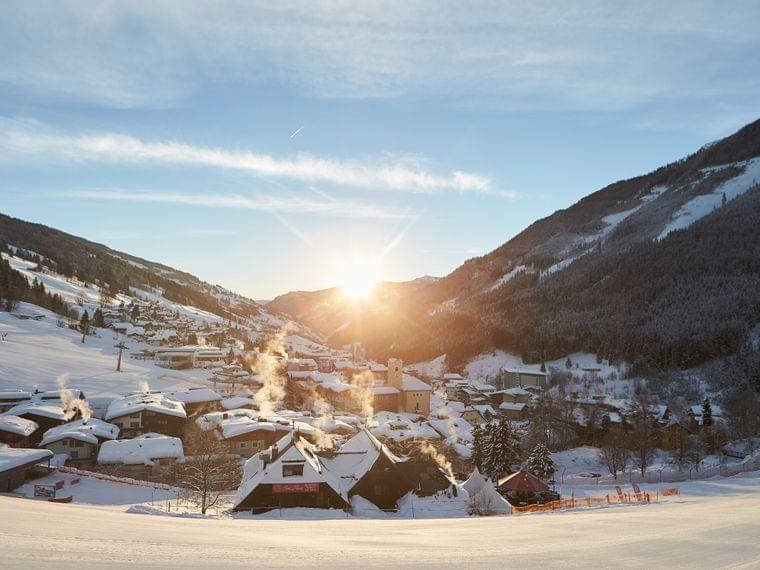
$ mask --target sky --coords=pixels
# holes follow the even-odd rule
[[[4,1],[0,32],[0,212],[45,224],[144,258],[173,266],[257,299],[268,299],[291,290],[311,290],[336,285],[344,272],[371,270],[383,281],[446,275],[467,259],[487,253],[536,221],[615,181],[641,174],[688,154],[760,117],[760,2],[589,2],[433,2],[410,0],[395,2],[82,2]]]

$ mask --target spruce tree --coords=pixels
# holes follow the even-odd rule
[[[495,424],[491,455],[490,469],[492,478],[496,480],[503,476],[513,472],[515,465],[519,465],[519,441],[512,425],[506,418],[502,418],[498,424]]]
[[[550,452],[544,443],[538,443],[531,452],[525,464],[525,469],[540,479],[548,481],[556,470],[556,468]]]
[[[483,474],[483,438],[484,434],[480,424],[476,423],[472,431],[473,441],[473,450],[472,459],[475,467]]]
[[[712,409],[711,404],[709,398],[706,397],[703,402],[702,407],[702,424],[704,427],[708,427],[712,426],[713,422]]]

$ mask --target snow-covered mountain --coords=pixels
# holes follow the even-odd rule
[[[308,320],[309,325],[331,336],[335,343],[361,339],[378,358],[393,352],[415,362],[446,352],[452,364],[498,347],[522,354],[526,360],[552,359],[577,351],[593,352],[615,360],[623,359],[658,368],[686,367],[734,352],[743,343],[760,318],[758,282],[760,275],[760,219],[760,119],[683,159],[636,178],[616,182],[534,224],[489,254],[469,260],[441,280],[404,283],[381,288],[381,303],[350,313],[332,291],[293,293],[276,298],[268,307]]]

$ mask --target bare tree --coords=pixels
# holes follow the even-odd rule
[[[241,482],[241,472],[238,457],[229,454],[227,446],[217,436],[213,430],[204,431],[194,427],[186,438],[185,450],[186,460],[184,464],[179,464],[177,470],[177,483],[189,493],[191,499],[200,509],[202,514],[206,514],[207,510],[218,503],[223,494],[232,490]]]
[[[625,446],[623,438],[619,434],[613,433],[608,433],[603,444],[599,451],[599,456],[600,460],[608,469],[616,480],[619,472],[623,472],[628,464],[630,457],[630,452]]]

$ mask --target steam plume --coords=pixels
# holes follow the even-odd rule
[[[68,418],[73,418],[78,411],[85,422],[92,416],[92,411],[87,401],[73,396],[73,393],[66,386],[69,377],[68,373],[57,376],[56,383],[60,391],[60,397],[64,411]]]

